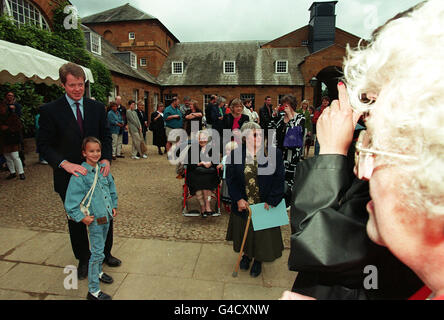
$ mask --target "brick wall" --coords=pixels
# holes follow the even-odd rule
[[[163,64],[167,57],[170,50],[174,45],[175,41],[162,27],[157,20],[146,20],[148,21],[106,23],[94,24],[85,24],[89,27],[102,36],[121,51],[132,51],[137,54],[138,63],[140,68],[140,58],[147,58],[147,66],[142,68],[157,77]],[[134,32],[135,36],[134,40],[129,39],[129,32]]]
[[[51,30],[53,27],[53,10],[60,6],[60,5],[64,3],[64,1],[60,0],[27,0],[36,6],[44,17],[50,26]]]
[[[294,47],[307,46],[302,44],[302,41],[307,41],[309,37],[309,30],[308,26],[305,26],[274,40],[262,46],[264,48],[281,48]]]
[[[149,116],[153,111],[153,99],[155,92],[160,96],[160,87],[156,85],[151,85],[143,81],[127,77],[114,73],[112,73],[112,80],[114,85],[118,87],[118,92],[116,93],[122,97],[122,105],[127,106],[129,100],[134,100],[134,90],[138,90],[138,94],[139,100],[143,100],[145,91],[149,93],[149,98],[148,105],[145,105],[145,109],[146,109]]]
[[[183,96],[188,96],[198,102],[202,110],[204,95],[217,94],[227,98],[227,103],[234,98],[239,98],[241,94],[255,94],[255,109],[257,112],[261,106],[262,108],[266,96],[270,96],[272,99],[272,103],[275,107],[278,103],[278,95],[292,94],[295,95],[299,104],[301,101],[303,93],[303,87],[295,86],[234,86],[223,86],[201,87],[194,86],[190,87],[167,87],[163,88],[163,95],[168,94],[177,94],[182,104]]]

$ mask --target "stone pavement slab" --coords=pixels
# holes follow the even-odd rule
[[[118,300],[199,300],[220,300],[223,296],[224,284],[220,282],[199,280],[183,278],[177,278],[161,276],[153,276],[137,274],[130,274],[114,296],[113,299]]]
[[[0,261],[0,277],[5,274],[15,266],[18,264],[16,263],[4,261]]]
[[[232,275],[237,261],[238,253],[234,252],[231,245],[217,244],[203,244],[202,252],[197,263],[195,272],[194,273],[194,278],[202,280],[216,281],[262,285],[263,283],[262,275],[256,278],[252,278],[247,271],[239,270],[236,279]]]
[[[282,288],[278,287],[267,288],[267,287],[244,284],[226,283],[224,291],[223,300],[276,300],[280,298],[285,290],[289,290],[287,286]]]
[[[0,256],[2,256],[9,252],[12,249],[16,247],[22,243],[38,234],[38,232],[24,229],[15,229],[0,227],[0,243],[2,244],[0,247]]]
[[[56,251],[66,244],[66,234],[54,233],[42,232],[38,234],[22,243],[21,245],[17,246],[13,252],[5,256],[5,259],[12,261],[30,262],[31,263],[41,264],[51,255]]]
[[[191,278],[193,273],[197,258],[198,258],[202,245],[197,243],[191,243],[143,239],[129,239],[117,250],[113,250],[113,254],[124,262],[119,268],[115,268],[116,272],[132,273],[154,275],[176,277],[187,278]]]
[[[283,257],[271,263],[263,263],[263,273],[257,278],[250,277],[249,272],[239,270],[237,278],[231,277],[239,254],[233,251],[231,243],[220,244],[148,239],[130,239],[116,236],[112,254],[122,260],[122,265],[116,269],[104,266],[104,270],[115,279],[112,285],[101,284],[101,289],[112,296],[114,300],[223,300],[270,300],[278,299],[284,290],[290,289],[296,274],[287,270],[288,249],[284,250]],[[6,252],[0,258],[0,300],[33,300],[38,299],[57,300],[86,299],[88,280],[77,281],[77,287],[70,289],[64,288],[65,280],[69,273],[64,271],[66,266],[77,267],[77,261],[73,256],[68,234],[42,231],[29,231],[20,229],[0,228],[2,236],[11,240],[4,243],[8,245]]]

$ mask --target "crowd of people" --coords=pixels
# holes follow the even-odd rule
[[[239,266],[254,278],[261,274],[263,262],[271,262],[282,256],[284,247],[280,227],[256,231],[248,223],[248,208],[255,204],[263,204],[265,210],[276,207],[284,200],[290,213],[291,243],[288,268],[299,273],[291,290],[284,293],[281,299],[444,299],[444,222],[443,218],[444,198],[444,107],[441,97],[444,87],[441,71],[444,66],[440,47],[444,34],[440,25],[444,18],[444,9],[439,0],[429,0],[399,14],[374,32],[369,43],[357,49],[347,49],[343,79],[338,84],[338,98],[330,103],[329,97],[323,97],[321,106],[315,109],[305,100],[299,103],[293,95],[284,96],[274,109],[268,96],[259,112],[255,112],[252,101],[213,95],[203,110],[195,100],[185,97],[183,105],[176,96],[168,107],[160,103],[148,121],[142,102],[129,101],[127,109],[122,106],[120,97],[111,103],[107,112],[101,103],[83,97],[85,76],[81,68],[69,62],[61,68],[60,75],[66,95],[41,107],[37,142],[38,150],[54,170],[54,188],[64,202],[74,256],[79,260],[78,277],[89,281],[87,298],[91,300],[110,300],[110,296],[101,291],[98,283],[113,283],[112,277],[102,272],[101,262],[117,268],[122,262],[111,255],[113,240],[113,218],[117,215],[118,197],[110,169],[112,160],[123,157],[122,146],[127,131],[132,139],[131,159],[146,158],[146,132],[151,129],[160,156],[167,152],[169,160],[186,144],[187,174],[184,178],[191,194],[199,200],[201,217],[217,216],[210,204],[211,192],[222,182],[222,198],[231,204],[226,240],[233,242],[233,251],[243,253]],[[4,101],[0,106],[1,150],[7,160],[10,176],[24,172],[19,162],[20,138],[11,139],[21,128],[19,118]],[[377,269],[377,285],[368,285],[365,270],[369,265]],[[225,144],[215,144],[223,135],[228,130],[232,138]],[[178,138],[174,129],[184,129],[186,139]],[[315,145],[315,157],[307,157],[311,145]]]

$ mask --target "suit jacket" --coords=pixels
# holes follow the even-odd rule
[[[278,149],[274,149],[270,152],[276,152],[276,156],[273,162],[273,158],[264,164],[258,164],[258,168],[266,168],[273,165],[275,169],[273,174],[269,175],[262,175],[258,174],[258,184],[261,202],[265,202],[273,206],[279,205],[284,196],[284,181],[285,171],[282,156],[282,152]],[[237,205],[237,201],[243,199],[247,201],[245,177],[244,173],[246,161],[246,147],[244,143],[242,146],[242,163],[239,164],[235,164],[236,156],[234,151],[229,155],[231,164],[226,164],[226,181],[232,202],[232,212],[242,217],[246,218],[248,215],[244,212],[239,212]]]
[[[220,114],[220,110],[218,105],[213,105],[213,106],[210,110],[210,116],[212,127],[212,128],[216,130],[221,134],[224,127],[224,119],[220,120],[219,117],[224,116],[226,108],[224,107],[222,107],[222,114]]]
[[[262,129],[267,130],[268,128],[269,123],[271,122],[273,110],[271,105],[270,110],[264,103],[264,105],[259,111],[260,123],[260,127],[261,125]]]
[[[147,130],[147,126],[145,125],[145,121],[148,121],[147,116],[144,111],[142,111],[138,109],[135,110],[139,119],[140,124],[141,122],[142,131],[145,133]]]
[[[39,150],[42,155],[48,162],[54,170],[54,188],[57,193],[65,194],[71,175],[58,166],[64,160],[78,164],[82,164],[81,147],[84,137],[93,136],[99,139],[102,144],[102,159],[112,160],[112,139],[106,113],[105,106],[99,102],[86,98],[83,99],[84,114],[83,135],[82,135],[74,114],[65,96],[60,97],[60,98],[41,107],[40,126],[37,142]]]
[[[135,110],[128,109],[126,115],[128,125],[128,129],[131,134],[134,133],[138,133],[139,131],[142,127],[140,123],[139,119]]]

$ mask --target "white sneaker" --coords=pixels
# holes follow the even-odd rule
[[[135,159],[136,159],[136,160],[141,158],[137,156],[133,156],[130,158]]]
[[[142,157],[142,158],[147,159],[148,157],[145,153]]]

